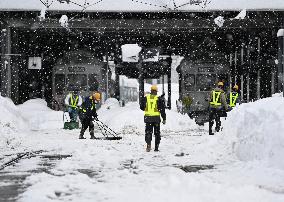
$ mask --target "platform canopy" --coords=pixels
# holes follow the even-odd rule
[[[161,12],[182,11],[186,12],[215,11],[236,11],[244,9],[251,10],[271,11],[284,10],[284,0],[214,0],[0,0],[0,11],[40,11],[46,6],[48,10],[57,11],[76,11],[97,12]]]

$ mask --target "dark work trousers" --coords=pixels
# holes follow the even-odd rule
[[[81,120],[82,124],[82,126],[80,134],[83,135],[84,135],[84,133],[87,129],[89,127],[90,134],[91,136],[94,135],[94,124],[92,120],[93,119],[86,118],[88,119],[85,119]]]
[[[221,112],[219,109],[211,108],[209,112],[209,133],[212,133],[212,126],[213,128],[214,121],[215,119],[216,127],[215,125],[215,130],[218,132],[220,130],[221,124],[220,118]]]
[[[147,144],[150,144],[152,140],[152,136],[153,130],[154,128],[155,141],[155,145],[159,146],[158,145],[160,144],[161,137],[160,132],[160,123],[146,123],[145,130],[145,140]]]

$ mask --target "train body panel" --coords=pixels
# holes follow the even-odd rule
[[[179,69],[178,69],[180,77],[180,85],[179,99],[182,103],[182,108],[183,113],[187,113],[191,118],[195,118],[195,120],[198,124],[202,124],[208,121],[209,117],[208,116],[209,98],[211,90],[215,87],[218,80],[223,80],[227,85],[229,81],[230,68],[228,64],[224,63],[207,61],[194,61],[189,58],[185,58],[180,65]]]

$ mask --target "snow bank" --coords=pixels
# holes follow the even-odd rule
[[[243,104],[237,107],[228,114],[227,121],[224,122],[224,128],[223,133],[226,139],[230,139],[233,146],[233,150],[239,159],[243,161],[251,161],[258,160],[266,162],[270,166],[276,167],[284,170],[283,152],[284,154],[284,98],[279,95],[277,95],[270,98],[266,98],[252,103]]]
[[[29,100],[23,104],[16,106],[9,98],[5,98],[0,96],[0,114],[2,115],[0,121],[0,153],[8,153],[13,151],[16,152],[21,152],[27,148],[29,149],[30,139],[26,136],[30,135],[31,131],[32,130],[55,129],[59,129],[63,127],[62,112],[54,111],[48,108],[47,104],[44,100],[40,99],[35,99]]]
[[[29,100],[22,104],[18,106],[19,110],[24,118],[27,120],[27,124],[30,129],[33,130],[54,129],[58,129],[63,127],[63,112],[61,111],[54,111],[47,107],[47,104],[45,100],[37,98],[38,99],[33,99]]]
[[[20,144],[21,141],[22,131],[27,130],[26,123],[19,110],[9,98],[5,98],[1,96],[0,97],[0,112],[1,116],[0,123],[0,153],[8,148],[13,148]]]
[[[120,107],[119,102],[117,99],[113,98],[108,98],[102,106],[101,106],[100,110],[102,111],[109,110],[113,108],[117,108]]]
[[[126,129],[128,130],[131,128],[138,133],[144,134],[145,127],[144,118],[144,111],[140,110],[138,102],[131,102],[127,103],[125,107],[119,107],[118,101],[112,98],[111,100],[107,100],[106,104],[102,105],[101,109],[98,110],[98,118],[109,126],[117,131],[122,131]],[[167,118],[167,123],[164,125],[161,124],[161,130],[163,134],[170,131],[183,131],[191,129],[198,128],[194,121],[190,119],[187,115],[183,115],[171,110],[166,110]]]

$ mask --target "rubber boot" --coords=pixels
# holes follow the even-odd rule
[[[220,127],[215,127],[215,131],[218,132],[220,131]]]
[[[86,139],[84,136],[84,134],[81,130],[79,137],[79,139]]]
[[[213,131],[212,133],[212,128],[209,128],[209,135],[214,135]]]
[[[146,151],[146,152],[150,152],[151,150],[151,144],[147,144]]]
[[[95,139],[94,133],[92,131],[90,134],[90,139]]]
[[[158,150],[159,152],[159,144],[155,144],[155,149],[153,150],[157,152]]]
[[[80,133],[79,138],[80,139],[87,139],[82,135]]]

